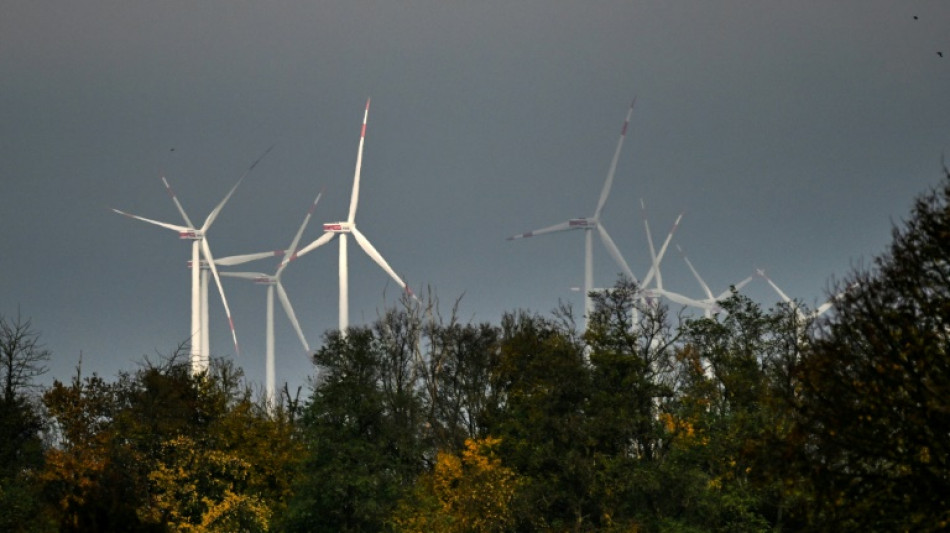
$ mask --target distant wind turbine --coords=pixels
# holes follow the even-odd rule
[[[797,302],[792,299],[783,291],[768,277],[763,269],[756,269],[756,273],[766,281],[786,304],[788,304],[795,312],[797,317],[803,322],[817,318],[829,310],[833,305],[836,300],[844,296],[854,285],[850,286],[843,291],[833,296],[825,302],[809,313],[805,313]]]
[[[196,374],[207,370],[209,358],[207,337],[209,333],[207,327],[207,279],[202,290],[201,269],[202,259],[208,267],[215,280],[228,321],[236,354],[240,352],[232,317],[209,244],[205,235],[225,205],[243,180],[271,150],[271,146],[251,164],[224,198],[209,214],[200,228],[196,228],[186,213],[164,176],[162,180],[168,193],[185,222],[185,226],[158,221],[135,215],[116,209],[111,209],[116,213],[178,232],[180,239],[192,241],[191,272],[192,289],[191,294],[191,334],[190,353],[192,365],[192,372]]]
[[[268,274],[257,272],[221,272],[221,276],[245,279],[267,286],[266,313],[266,365],[266,381],[265,388],[267,401],[270,408],[276,406],[275,349],[274,322],[274,296],[275,288],[282,306],[287,317],[296,332],[305,352],[309,354],[310,347],[301,328],[287,294],[281,282],[281,276],[288,264],[297,258],[296,251],[303,233],[323,193],[317,195],[302,223],[285,253],[274,274]],[[216,264],[239,264],[261,258],[275,255],[274,251],[261,254],[250,254],[219,259]]]
[[[706,299],[700,300],[701,303],[711,306],[705,309],[705,317],[710,318],[713,312],[720,310],[718,304],[721,301],[729,297],[733,290],[740,290],[755,278],[755,274],[749,276],[718,295],[714,295],[711,290],[690,261],[681,247],[676,245],[688,267],[706,295]]]
[[[359,144],[348,216],[345,221],[327,223],[323,224],[324,234],[297,252],[297,257],[302,256],[331,241],[334,237],[339,236],[339,328],[341,335],[345,335],[349,325],[348,298],[348,263],[347,252],[348,236],[352,235],[358,244],[368,256],[372,259],[405,291],[411,295],[411,290],[364,235],[357,228],[355,220],[359,197],[361,167],[370,101],[369,98],[366,103]]]
[[[584,230],[585,234],[584,291],[585,303],[584,330],[588,319],[593,311],[593,304],[590,294],[593,289],[592,231],[597,230],[606,249],[620,267],[623,273],[636,282],[635,276],[600,220],[600,216],[609,194],[611,188],[622,147],[636,99],[634,99],[626,115],[614,155],[594,213],[590,217],[570,219],[564,222],[536,230],[511,236],[507,240],[514,240],[546,234],[571,230]]]
[[[651,281],[655,278],[655,288],[663,291],[663,283],[660,269],[660,265],[673,236],[679,225],[683,217],[683,213],[679,214],[661,247],[658,254],[655,250],[646,212],[645,202],[641,198],[641,211],[645,230],[651,257],[651,267],[641,284],[644,289],[648,288]]]

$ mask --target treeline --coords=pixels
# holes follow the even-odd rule
[[[285,392],[281,405],[268,409],[229,361],[214,360],[209,373],[193,377],[184,358],[173,354],[111,380],[77,374],[42,391],[31,387],[45,356],[28,321],[3,320],[3,377],[0,491],[0,530],[9,531],[657,531],[939,531],[950,526],[950,245],[950,172],[941,188],[919,197],[908,220],[895,229],[890,250],[841,282],[846,290],[828,319],[812,323],[803,308],[780,305],[767,310],[736,294],[713,319],[687,319],[639,298],[635,286],[621,280],[613,289],[596,295],[596,307],[585,332],[577,332],[569,308],[547,316],[526,312],[508,312],[498,324],[461,323],[454,309],[444,318],[433,303],[423,308],[410,302],[384,313],[372,326],[327,333],[315,357],[315,381],[306,399]]]

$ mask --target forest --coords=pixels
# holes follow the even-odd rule
[[[84,374],[80,365],[68,381],[38,386],[50,354],[42,346],[41,326],[19,316],[0,319],[0,531],[49,531],[524,532],[544,530],[569,532],[940,531],[950,524],[950,171],[939,185],[919,196],[906,219],[895,224],[889,249],[835,283],[842,294],[828,315],[811,321],[801,304],[764,308],[735,292],[712,318],[689,317],[639,297],[636,285],[620,278],[611,290],[597,293],[586,331],[578,331],[572,309],[565,307],[547,315],[525,310],[510,310],[497,324],[461,322],[455,305],[443,312],[434,296],[421,306],[407,299],[369,325],[326,333],[314,355],[314,378],[308,391],[283,390],[280,405],[268,406],[230,359],[213,359],[209,371],[193,376],[184,345],[111,378]]]

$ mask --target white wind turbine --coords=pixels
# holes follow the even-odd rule
[[[678,244],[677,247],[691,272],[705,293],[706,298],[698,301],[701,303],[710,306],[705,308],[705,317],[710,318],[712,313],[720,310],[718,303],[731,295],[733,289],[737,291],[742,289],[746,285],[754,279],[754,274],[749,276],[718,295],[714,295],[708,285],[699,274],[682,249]]]
[[[663,283],[660,265],[673,236],[683,216],[682,213],[678,216],[670,232],[661,247],[658,254],[655,249],[646,213],[645,204],[641,198],[641,209],[652,263],[649,271],[642,284],[641,293],[645,298],[656,299],[664,298],[674,303],[703,310],[707,318],[713,312],[719,310],[718,301],[728,295],[730,291],[726,291],[718,297],[714,297],[706,284],[700,277],[684,254],[684,258],[694,275],[703,287],[707,294],[707,299],[696,299],[665,289]],[[738,284],[735,288],[740,288],[752,280],[753,275]],[[655,277],[654,287],[649,287],[650,280]],[[682,249],[677,245],[677,247],[682,253]]]
[[[281,282],[281,276],[288,264],[297,258],[296,251],[303,233],[321,197],[321,192],[315,199],[286,252],[280,253],[283,257],[274,274],[268,274],[257,272],[221,272],[222,276],[245,279],[267,286],[266,307],[266,357],[265,361],[266,373],[265,389],[268,406],[273,408],[276,404],[275,351],[274,318],[274,297],[275,289],[288,319],[295,330],[306,354],[310,352],[310,347],[301,328],[287,294]],[[266,252],[259,254],[250,254],[223,258],[216,261],[218,265],[234,265],[279,254],[275,252]]]
[[[658,254],[655,251],[649,226],[645,213],[645,203],[641,200],[645,228],[652,260],[651,265],[643,279],[643,281],[639,283],[638,288],[641,292],[648,290],[649,283],[655,280],[656,288],[662,289],[662,277],[660,271],[660,264],[684,214],[679,214],[664,241]],[[596,292],[602,292],[610,289],[604,288],[592,288],[591,291]],[[571,291],[581,291],[580,287],[571,287]]]
[[[683,212],[679,214],[661,247],[659,253],[656,253],[646,213],[645,203],[641,198],[641,211],[646,235],[651,257],[651,266],[641,285],[645,289],[649,288],[649,284],[655,277],[655,289],[663,290],[663,283],[660,269],[660,265],[673,236],[679,225],[683,216]]]
[[[228,321],[236,353],[240,353],[233,321],[211,250],[206,237],[206,233],[237,188],[250,171],[271,151],[272,146],[253,162],[224,198],[209,214],[200,228],[196,228],[186,213],[166,178],[162,177],[165,188],[184,220],[185,226],[158,221],[135,215],[116,209],[111,209],[116,213],[178,232],[180,239],[192,241],[191,270],[191,332],[190,353],[193,373],[197,374],[208,369],[208,359],[207,296],[207,276],[203,287],[201,272],[202,258],[214,277]]]
[[[600,221],[600,215],[609,194],[628,126],[636,100],[634,99],[627,113],[613,158],[595,210],[592,216],[584,218],[574,218],[555,225],[508,237],[508,240],[527,238],[544,234],[572,230],[583,229],[585,233],[584,294],[585,300],[584,329],[586,329],[586,323],[593,310],[593,306],[590,294],[593,289],[593,263],[592,256],[593,240],[592,230],[597,230],[606,249],[621,268],[623,273],[636,282],[636,278],[614,242]]]
[[[303,255],[331,241],[334,237],[339,236],[339,328],[341,335],[345,335],[349,324],[348,299],[348,265],[347,254],[348,236],[352,235],[358,244],[368,256],[376,262],[402,289],[411,294],[411,291],[404,281],[399,277],[382,256],[364,235],[357,228],[355,221],[359,196],[361,165],[370,101],[368,98],[365,107],[348,215],[345,221],[327,223],[323,225],[324,233],[321,237],[312,242],[297,253],[298,257]]]
[[[844,296],[851,287],[846,288],[845,290],[833,296],[828,300],[809,313],[805,313],[797,302],[792,299],[783,291],[768,277],[763,269],[756,269],[756,273],[766,281],[786,304],[790,306],[795,311],[796,315],[801,322],[805,322],[816,318],[828,311],[833,305],[836,300]]]

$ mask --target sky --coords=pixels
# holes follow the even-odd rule
[[[110,207],[177,224],[181,219],[159,179],[165,175],[192,219],[203,220],[258,155],[275,146],[238,189],[207,234],[216,257],[287,247],[318,191],[324,191],[303,241],[319,238],[322,223],[346,219],[365,101],[372,97],[363,160],[358,227],[416,292],[434,291],[445,315],[457,299],[462,320],[497,323],[503,312],[526,308],[546,315],[562,301],[582,311],[583,255],[583,231],[507,242],[510,235],[593,214],[631,99],[637,100],[602,222],[640,278],[651,264],[639,201],[644,200],[655,241],[662,241],[678,214],[685,213],[674,239],[716,293],[761,268],[789,295],[811,306],[824,302],[833,283],[883,252],[916,197],[942,181],[941,156],[950,150],[950,1],[808,0],[766,2],[743,0],[440,2],[168,0],[146,2],[13,0],[0,4],[0,315],[29,318],[52,356],[44,381],[69,380],[82,357],[83,373],[112,377],[185,342],[190,324],[190,245],[168,230],[118,216]],[[242,350],[235,354],[218,296],[210,299],[212,351],[236,361],[256,384],[263,380],[265,289],[240,280],[223,280]],[[337,245],[333,243],[289,265],[282,279],[312,346],[337,324]],[[400,295],[397,286],[350,241],[350,324],[368,324]],[[278,306],[276,321],[278,383],[302,384],[314,370]],[[672,246],[662,268],[666,288],[694,298],[704,294]],[[594,285],[611,285],[620,272],[598,241],[594,243]],[[767,307],[779,299],[760,278],[745,293]],[[272,260],[248,269],[272,272]]]

